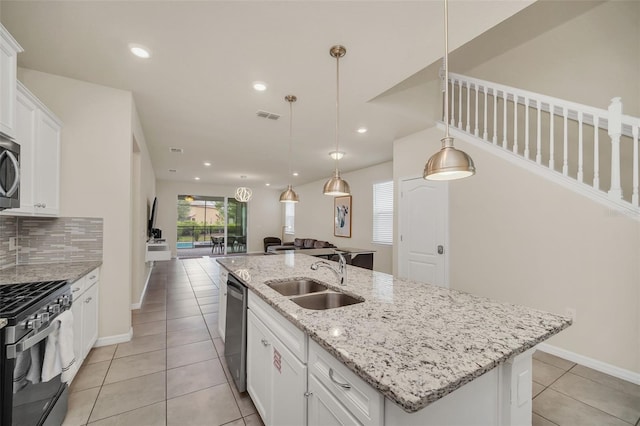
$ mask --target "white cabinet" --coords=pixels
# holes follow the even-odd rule
[[[299,330],[281,340],[283,330],[280,326],[280,319],[287,321],[261,301],[254,294],[250,292],[247,325],[247,389],[261,417],[266,425],[306,425],[306,409],[307,369],[303,359],[298,358],[294,351],[298,352],[296,347],[305,347],[306,336]],[[300,340],[300,344],[291,349],[281,341],[290,339]]]
[[[72,307],[72,311],[74,319],[74,352],[78,366],[80,366],[97,340],[98,334],[98,316],[99,268],[97,268],[71,284],[71,288],[73,300]]]
[[[0,23],[0,132],[10,138],[16,138],[16,104],[17,60],[17,54],[24,51],[6,29]]]
[[[329,424],[346,424],[381,425],[384,420],[384,398],[378,391],[356,375],[343,364],[313,341],[310,341],[308,365],[309,369],[309,390],[310,394],[309,411],[309,426],[324,426],[330,417],[336,420]]]
[[[219,279],[220,288],[219,289],[219,297],[218,320],[218,331],[221,338],[224,343],[225,339],[226,314],[227,296],[227,286],[228,272],[221,268]]]
[[[167,242],[165,241],[159,241],[161,242],[151,240],[151,241],[146,243],[146,251],[145,260],[146,262],[155,261],[162,261],[171,260],[171,251]]]
[[[18,81],[17,86],[16,107],[16,138],[21,147],[20,158],[21,168],[20,177],[20,208],[7,210],[3,214],[12,215],[55,216],[59,215],[60,183],[60,146],[61,122],[27,89]]]

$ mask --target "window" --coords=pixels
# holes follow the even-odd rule
[[[287,202],[285,205],[285,234],[294,234],[295,210],[295,203]]]
[[[373,185],[373,243],[389,245],[393,243],[393,180],[387,182],[377,183]]]

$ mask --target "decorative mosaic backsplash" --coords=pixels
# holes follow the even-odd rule
[[[1,217],[0,218],[0,269],[17,264],[25,264],[88,261],[102,261],[103,233],[103,219],[97,218],[44,218],[22,217]],[[16,251],[9,251],[9,239],[13,236],[17,236],[17,244],[20,248]]]

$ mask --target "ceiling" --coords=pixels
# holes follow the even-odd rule
[[[348,51],[340,63],[340,150],[347,154],[340,162],[341,171],[349,171],[392,160],[392,141],[432,125],[440,110],[436,69],[443,52],[443,10],[441,1],[67,1],[1,1],[0,19],[25,50],[19,57],[19,66],[125,90],[132,91],[157,179],[191,181],[198,176],[201,183],[236,185],[242,182],[252,187],[268,183],[277,188],[328,178],[335,166],[327,153],[335,149],[336,107],[336,61],[329,54],[330,46],[341,43]],[[450,50],[466,43],[533,2],[532,0],[450,0]],[[294,93],[299,100],[293,104],[293,170],[299,172],[299,177],[288,176],[289,106],[283,96]],[[145,45],[151,52],[151,58],[143,60],[128,53],[129,43]],[[282,115],[277,121],[256,117],[258,109]],[[257,92],[251,88],[254,81],[267,82],[267,91]],[[412,76],[421,71],[421,85],[409,84]],[[170,147],[185,149],[183,154],[170,153]],[[360,125],[369,129],[364,135],[355,132]]]

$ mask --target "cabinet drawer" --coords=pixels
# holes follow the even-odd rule
[[[253,292],[249,290],[248,307],[280,340],[301,362],[305,362],[307,358],[307,341],[305,333],[297,328],[290,322]]]
[[[99,268],[96,268],[85,276],[86,282],[86,287],[87,289],[97,282],[98,282],[99,278]]]
[[[315,342],[310,339],[309,348],[309,359],[308,364],[309,372],[315,376],[328,390],[332,394],[364,425],[377,425],[383,423],[384,398],[377,390],[358,377],[339,361],[322,348]]]
[[[86,276],[83,276],[83,277],[77,280],[71,284],[71,289],[73,301],[75,302],[79,296],[83,294],[85,292],[87,287],[86,282]]]

